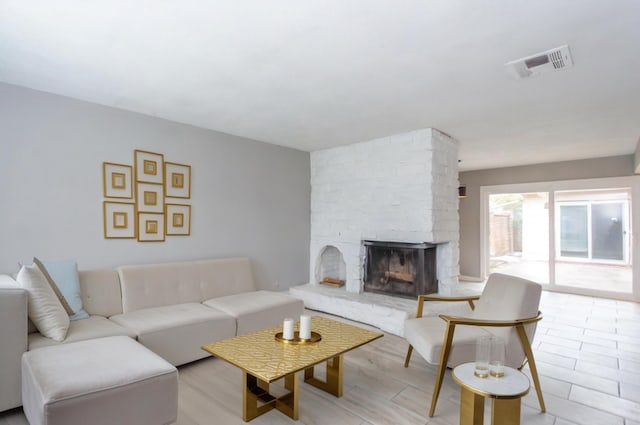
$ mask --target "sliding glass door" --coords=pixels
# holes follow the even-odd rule
[[[588,260],[595,260],[617,262],[624,262],[626,258],[627,238],[629,225],[627,221],[628,202],[624,200],[613,202],[592,202],[586,201],[578,204],[570,203],[565,204],[558,202],[559,214],[559,257],[568,258],[582,258]],[[626,192],[622,191],[620,196],[626,196]]]
[[[556,234],[555,285],[612,292],[632,293],[632,269],[629,255],[631,248],[630,230],[631,226],[630,220],[631,188],[605,188],[597,190],[566,190],[553,192],[556,208]]]
[[[488,273],[499,272],[520,276],[556,288],[578,293],[591,294],[633,294],[632,244],[631,229],[632,186],[607,186],[606,182],[615,183],[621,179],[601,179],[597,181],[583,181],[486,187],[482,188],[484,211],[484,247],[485,269]]]

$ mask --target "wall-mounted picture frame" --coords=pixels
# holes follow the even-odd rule
[[[120,164],[107,162],[103,162],[103,193],[105,198],[123,198],[130,199],[133,197],[132,182],[132,166],[124,164]]]
[[[165,239],[165,215],[162,213],[156,213],[138,212],[137,219],[138,236],[137,239],[140,242],[163,242]]]
[[[164,184],[164,154],[140,150],[134,150],[135,177],[137,182],[142,182],[160,184]]]
[[[164,211],[163,184],[142,183],[138,182],[136,185],[136,190],[137,210],[141,212],[146,212],[163,213]]]
[[[165,180],[165,196],[173,198],[182,198],[187,199],[191,197],[191,165],[180,164],[171,162],[165,162],[164,168]]]
[[[165,206],[166,228],[166,236],[189,236],[191,228],[191,205],[181,204],[171,204],[167,203]]]
[[[136,237],[135,203],[104,201],[103,204],[104,233],[104,239],[132,239]]]

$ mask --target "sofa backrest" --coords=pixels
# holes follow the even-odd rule
[[[249,258],[229,258],[158,264],[136,265],[122,266],[117,268],[122,292],[122,309],[124,313],[141,309],[169,305],[191,302],[201,302],[211,298],[256,290]]]
[[[78,273],[80,282],[83,305],[83,309],[88,313],[92,315],[99,315],[107,317],[122,313],[122,298],[119,278],[118,273],[115,269],[96,269],[94,270],[80,270]]]

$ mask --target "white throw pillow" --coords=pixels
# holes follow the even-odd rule
[[[44,275],[36,264],[23,266],[19,272],[16,279],[19,284],[28,292],[28,315],[42,335],[57,341],[63,341],[66,337],[70,321],[67,313],[52,289]]]

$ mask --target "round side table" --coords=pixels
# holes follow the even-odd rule
[[[490,376],[486,378],[479,378],[474,375],[475,364],[472,362],[459,365],[452,370],[452,377],[461,387],[460,425],[482,425],[484,414],[484,398],[492,398],[491,425],[520,425],[521,398],[529,392],[530,384],[528,377],[516,369],[505,367],[505,376],[497,378]]]

